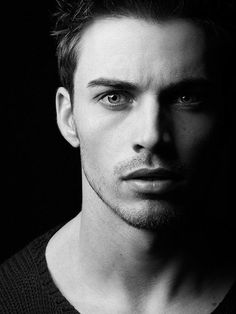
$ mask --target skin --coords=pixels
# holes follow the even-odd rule
[[[79,59],[74,78],[74,100],[64,88],[59,88],[56,96],[58,125],[63,136],[74,147],[80,146],[81,153],[83,200],[81,213],[57,233],[48,244],[46,256],[51,273],[60,290],[73,305],[84,313],[176,313],[210,313],[223,298],[232,283],[227,274],[217,279],[214,273],[204,276],[197,290],[195,283],[199,266],[192,262],[183,274],[183,266],[186,261],[186,253],[183,248],[170,251],[170,239],[173,234],[170,229],[180,234],[185,221],[191,227],[206,214],[206,207],[201,203],[205,196],[204,192],[212,174],[218,175],[213,160],[218,163],[215,148],[221,117],[220,107],[213,101],[209,86],[214,83],[207,73],[205,56],[206,42],[203,32],[193,24],[182,20],[168,21],[162,24],[130,18],[96,20],[86,31],[81,41]],[[142,193],[122,177],[133,171],[142,168],[154,169],[159,167],[168,168],[181,174],[181,180],[166,190],[160,182],[156,193]],[[104,85],[105,80],[119,80],[123,84],[122,91]],[[174,94],[173,89],[191,79],[191,88],[183,87]],[[182,278],[175,289],[180,273]],[[124,81],[133,85],[124,87]],[[201,237],[198,231],[197,238]]]
[[[184,177],[178,190],[178,198],[182,197],[180,204],[186,206],[186,189],[197,185],[195,175],[203,165],[202,159],[210,152],[209,147],[205,155],[206,148],[212,139],[216,122],[215,111],[206,109],[194,110],[194,102],[185,107],[178,99],[164,105],[160,99],[161,93],[165,92],[171,94],[167,87],[171,84],[175,85],[187,79],[208,79],[204,63],[205,45],[201,31],[186,24],[169,25],[161,26],[157,34],[155,25],[146,25],[141,21],[139,36],[134,36],[135,29],[137,22],[129,21],[128,25],[114,21],[116,25],[115,34],[108,29],[107,24],[112,22],[108,20],[99,24],[102,36],[98,37],[94,27],[86,31],[91,40],[82,40],[83,49],[75,76],[75,90],[73,119],[78,139],[73,145],[80,145],[82,161],[84,190],[84,196],[91,195],[97,204],[97,196],[94,191],[101,197],[108,206],[127,222],[133,225],[148,229],[158,226],[163,217],[167,219],[176,215],[176,204],[174,199],[167,196],[167,202],[163,195],[159,195],[155,200],[135,194],[127,183],[122,180],[123,176],[135,170],[142,168],[156,168],[161,167],[173,169],[179,171]],[[111,88],[99,86],[87,86],[92,81],[101,78],[117,80],[124,82],[131,82],[137,86],[137,90],[133,92],[129,89],[119,96],[126,105],[109,107],[107,97],[103,100],[98,101],[98,96],[107,92],[113,92]],[[149,42],[153,43],[148,50],[146,48]],[[123,32],[127,32],[126,38],[122,37]],[[178,97],[184,96],[184,94],[179,93]],[[194,191],[191,200],[196,196]]]

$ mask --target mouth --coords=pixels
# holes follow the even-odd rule
[[[152,193],[157,194],[163,194],[171,191],[177,188],[182,181],[183,181],[183,177],[179,174],[171,170],[162,168],[152,169],[144,168],[146,169],[140,169],[129,174],[122,178],[130,189],[137,193],[152,194]]]
[[[180,180],[182,177],[177,173],[173,171],[167,169],[161,168],[154,169],[150,169],[144,168],[146,169],[140,169],[133,172],[122,178],[125,180],[146,180],[150,181],[155,180]]]

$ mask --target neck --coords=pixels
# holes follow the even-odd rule
[[[174,293],[174,290],[179,279],[188,281],[190,276],[199,286],[199,280],[204,284],[219,273],[219,268],[222,268],[222,251],[216,250],[216,246],[210,240],[202,224],[200,229],[192,226],[189,228],[183,225],[182,228],[174,228],[154,232],[150,231],[137,229],[125,223],[108,208],[100,200],[94,207],[84,201],[82,212],[77,218],[80,227],[79,238],[79,251],[78,249],[79,263],[82,268],[86,269],[85,273],[90,275],[92,279],[103,283],[110,282],[114,288],[116,281],[118,286],[121,286],[127,290],[133,291],[139,287],[147,289],[158,282],[165,282],[170,294]],[[219,245],[217,239],[215,244]],[[195,279],[192,278],[194,272]]]
[[[84,200],[81,213],[61,229],[50,241],[47,248],[46,255],[49,268],[61,291],[73,305],[77,306],[77,300],[83,300],[85,296],[91,296],[89,303],[93,300],[102,304],[101,309],[114,302],[117,308],[124,309],[125,313],[149,313],[143,309],[149,306],[163,312],[166,306],[183,303],[191,307],[189,300],[200,300],[211,304],[214,298],[220,302],[235,279],[234,262],[222,250],[224,240],[218,241],[219,237],[209,231],[212,237],[208,237],[202,225],[201,228],[179,228],[159,231],[155,232],[137,229],[125,223],[100,201],[93,204]],[[181,304],[179,312],[175,309],[170,313],[183,313]],[[83,309],[83,304],[78,304],[78,309]],[[85,311],[93,312],[87,309],[87,305],[84,306]],[[186,313],[190,313],[191,309],[187,308]],[[217,230],[220,235],[225,232]],[[136,309],[142,309],[140,312]]]

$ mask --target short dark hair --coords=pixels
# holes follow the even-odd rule
[[[234,23],[235,15],[235,9],[234,0],[57,0],[58,8],[55,14],[56,21],[54,30],[52,34],[57,39],[57,54],[59,75],[63,86],[68,90],[73,103],[73,80],[78,58],[76,51],[76,47],[80,40],[84,32],[89,25],[99,18],[111,16],[116,17],[125,17],[129,16],[151,20],[162,21],[174,18],[184,18],[194,21],[204,28],[211,36],[213,34],[220,38],[219,34],[235,33],[235,27]]]

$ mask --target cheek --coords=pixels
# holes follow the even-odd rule
[[[77,130],[79,135],[81,152],[81,156],[88,165],[89,162],[90,168],[106,168],[106,170],[109,170],[109,165],[111,166],[115,162],[121,147],[120,144],[123,140],[122,137],[117,134],[118,125],[117,118],[115,119],[108,115],[105,115],[102,110],[97,110],[93,107],[88,104],[88,108],[81,108],[75,113]]]
[[[184,158],[188,159],[197,158],[198,156],[203,154],[203,152],[210,153],[212,146],[213,141],[215,140],[216,132],[217,128],[216,127],[215,119],[204,114],[196,114],[192,115],[187,113],[186,116],[176,119],[177,123],[175,124],[174,131],[174,135],[176,147],[178,153],[180,158]],[[185,160],[186,163],[191,160]]]

